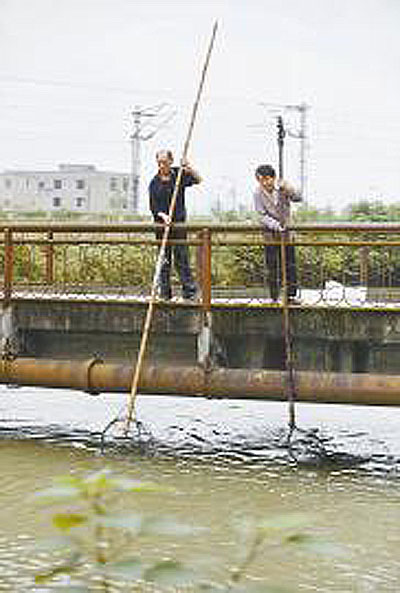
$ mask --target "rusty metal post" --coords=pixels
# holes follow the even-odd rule
[[[201,246],[202,251],[201,258],[201,290],[203,311],[207,312],[211,310],[211,232],[209,228],[205,228],[201,234],[202,245]]]
[[[195,254],[196,252],[196,275],[197,281],[200,287],[202,287],[203,281],[203,246],[201,242],[202,240],[202,231],[196,233],[196,240],[197,244]]]
[[[53,284],[54,278],[54,254],[53,235],[53,231],[47,231],[47,242],[45,246],[45,280],[46,284]]]
[[[211,232],[208,227],[201,232],[201,272],[200,276],[201,280],[202,312],[202,326],[197,339],[198,362],[203,367],[204,373],[204,382],[205,386],[209,386],[209,373],[212,366],[211,354],[212,332],[211,294]]]
[[[9,227],[4,230],[4,271],[3,296],[4,306],[8,305],[11,299],[12,294],[13,276],[14,247],[13,242],[13,236],[12,231]]]
[[[369,248],[366,246],[362,246],[360,252],[360,283],[363,287],[368,285],[368,268],[369,252]]]

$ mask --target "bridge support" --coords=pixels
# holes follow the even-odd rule
[[[205,396],[215,398],[257,399],[262,400],[284,400],[284,386],[285,376],[284,372],[261,369],[238,369],[190,367],[148,366],[143,367],[139,384],[139,393],[191,396]],[[0,383],[74,389],[90,393],[113,392],[130,392],[132,373],[132,365],[104,363],[96,359],[85,361],[71,361],[20,358],[0,361]],[[400,376],[341,373],[320,373],[305,371],[296,373],[298,400],[303,402],[396,406],[400,406]]]
[[[0,355],[2,359],[14,356],[17,352],[17,342],[15,329],[13,315],[13,308],[11,304],[6,304],[0,308]]]

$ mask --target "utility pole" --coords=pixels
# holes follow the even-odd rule
[[[284,111],[296,111],[299,115],[299,130],[293,131],[287,128],[286,132],[288,136],[299,139],[300,141],[300,157],[299,161],[300,169],[300,188],[304,201],[306,201],[307,193],[307,111],[310,107],[304,102],[297,104],[287,104],[261,103],[262,106],[267,107],[272,111],[280,113]]]
[[[141,142],[149,139],[153,137],[161,127],[167,123],[175,113],[169,110],[165,115],[165,108],[168,106],[165,103],[151,108],[144,108],[136,105],[131,113],[133,118],[133,131],[130,137],[131,143],[131,211],[135,213],[138,212],[139,200],[140,176],[141,154]],[[158,118],[157,125],[155,126],[151,124],[152,118]]]
[[[307,113],[308,105],[304,102],[299,105],[291,107],[298,110],[300,117],[300,125],[298,133],[291,132],[290,135],[300,140],[300,183],[301,195],[303,196],[303,200],[306,201],[307,187],[306,160],[306,147],[307,133],[306,129],[307,123]]]
[[[283,179],[284,173],[283,151],[284,147],[284,139],[286,134],[286,130],[285,130],[282,116],[279,115],[277,118],[278,140],[278,163],[279,179]]]

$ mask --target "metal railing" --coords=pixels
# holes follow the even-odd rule
[[[1,297],[6,304],[14,299],[45,298],[123,299],[129,301],[144,301],[148,298],[159,246],[155,238],[155,225],[146,223],[125,225],[16,224],[0,226],[2,245],[0,252]],[[289,238],[284,239],[296,247],[296,265],[301,306],[334,306],[369,307],[386,310],[400,307],[400,224],[360,224],[322,225],[293,225]],[[209,309],[213,307],[235,305],[265,307],[281,307],[281,301],[273,303],[269,297],[268,274],[264,261],[265,237],[259,225],[249,224],[186,224],[191,262],[199,287],[199,302],[190,305]],[[176,297],[180,294],[179,279],[173,275],[174,290]],[[182,303],[176,298],[169,303],[175,306]]]

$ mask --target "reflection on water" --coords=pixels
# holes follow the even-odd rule
[[[234,563],[240,550],[233,524],[243,516],[257,518],[283,513],[306,512],[311,531],[338,545],[341,553],[326,556],[306,553],[300,549],[270,550],[251,567],[249,579],[264,579],[296,591],[347,592],[394,592],[400,584],[400,563],[398,549],[400,537],[400,497],[398,478],[400,456],[399,409],[299,404],[297,422],[304,430],[318,429],[320,448],[311,447],[303,434],[297,434],[291,455],[286,446],[286,405],[278,402],[252,402],[169,397],[144,397],[139,400],[138,413],[144,429],[140,442],[109,438],[104,456],[99,453],[99,433],[121,407],[125,397],[112,395],[92,397],[67,391],[4,388],[0,390],[0,465],[2,472],[2,487],[0,493],[0,591],[33,591],[31,572],[47,558],[31,549],[32,540],[52,534],[48,517],[28,499],[31,492],[48,486],[53,476],[72,473],[81,474],[106,466],[118,473],[171,486],[175,491],[163,494],[161,504],[158,494],[126,501],[130,506],[139,504],[145,512],[162,512],[209,529],[190,541],[152,541],[152,548],[157,555],[178,557],[189,561],[212,553],[213,561],[207,568],[214,578],[221,578]]]

